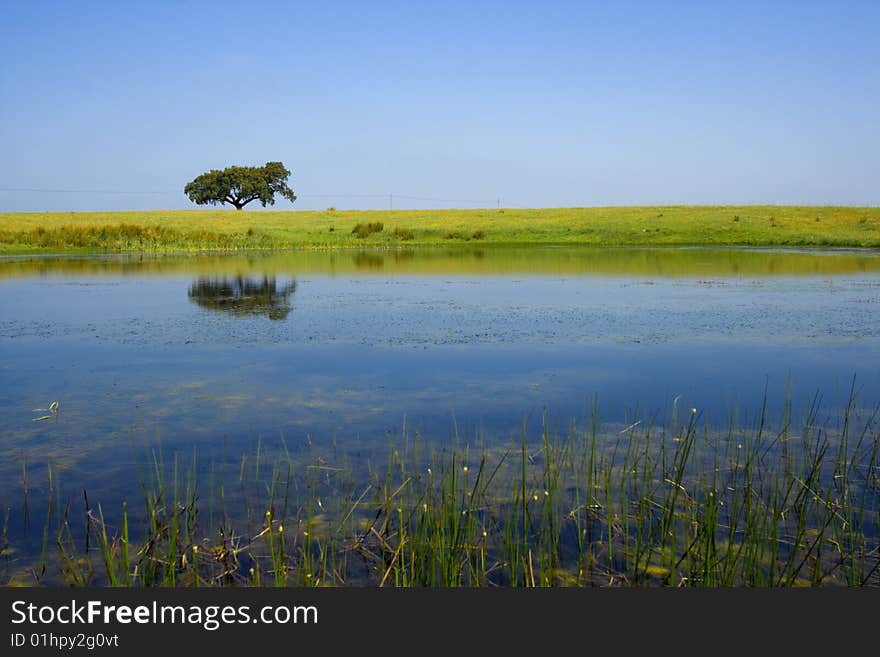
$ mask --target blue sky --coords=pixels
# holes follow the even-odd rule
[[[299,196],[293,208],[387,208],[391,192],[397,207],[524,206],[753,203],[878,205],[880,189],[880,2],[278,2],[49,2],[4,0],[0,65],[0,191],[0,211],[103,210],[193,207],[181,192],[185,183],[207,169],[282,160],[293,172],[290,183]]]

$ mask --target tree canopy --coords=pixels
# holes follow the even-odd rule
[[[295,192],[285,183],[291,172],[280,162],[268,162],[262,167],[231,166],[221,170],[212,170],[200,175],[186,185],[184,191],[190,200],[197,204],[232,204],[238,211],[252,201],[259,200],[263,207],[275,204],[275,195],[279,194],[292,202],[296,200]]]

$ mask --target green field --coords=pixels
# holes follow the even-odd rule
[[[660,206],[585,208],[362,211],[237,211],[225,209],[170,211],[84,213],[0,213],[0,253],[177,252],[212,250],[426,246],[529,245],[661,246],[698,245],[880,247],[880,207],[753,206]],[[373,233],[365,227],[374,224]]]

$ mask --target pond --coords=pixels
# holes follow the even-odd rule
[[[117,498],[138,494],[132,444],[158,440],[165,451],[225,451],[231,460],[258,444],[283,442],[289,450],[332,444],[347,452],[384,448],[391,436],[416,432],[438,442],[497,444],[547,424],[559,430],[596,417],[615,431],[639,422],[660,424],[695,409],[706,426],[755,423],[762,412],[777,425],[788,407],[793,423],[818,404],[821,420],[840,418],[855,385],[855,405],[870,409],[880,400],[880,254],[875,252],[742,249],[544,249],[305,252],[155,256],[11,257],[0,259],[0,498],[4,507],[21,506],[23,487],[33,496],[46,495],[45,472],[50,462],[60,469],[61,484]],[[12,529],[30,535],[24,549],[37,549],[42,526],[13,518]]]

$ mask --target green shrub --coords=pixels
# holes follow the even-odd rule
[[[181,249],[208,248],[227,250],[242,248],[267,248],[273,246],[272,240],[265,235],[258,233],[251,228],[242,233],[225,233],[202,229],[184,231],[169,227],[156,225],[124,224],[90,226],[62,225],[48,230],[40,226],[28,231],[0,231],[0,243],[22,244],[42,248],[90,248],[108,251],[127,251],[138,252],[158,250],[170,247]]]
[[[460,231],[449,231],[444,234],[444,239],[459,239],[467,241],[474,240],[482,240],[487,236],[483,230],[478,230],[469,235]]]
[[[382,232],[384,228],[383,222],[370,222],[366,223],[357,223],[351,232],[358,238],[361,239],[365,238],[374,233]]]

